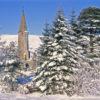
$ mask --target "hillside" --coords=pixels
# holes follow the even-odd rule
[[[29,35],[29,47],[32,51],[36,50],[39,46],[41,42],[40,38],[38,37],[40,36],[34,35]],[[1,35],[0,37],[2,41],[6,41],[8,44],[12,41],[17,43],[18,45],[18,35]]]

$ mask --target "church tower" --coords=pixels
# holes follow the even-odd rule
[[[18,48],[19,52],[18,50],[19,58],[22,60],[28,60],[29,58],[29,49],[28,36],[27,28],[26,21],[24,13],[24,11],[23,11],[21,19],[21,22],[18,34]]]

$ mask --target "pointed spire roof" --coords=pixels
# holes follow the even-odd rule
[[[27,29],[26,21],[24,11],[23,9],[22,13],[21,22],[19,30],[19,32],[25,32]]]

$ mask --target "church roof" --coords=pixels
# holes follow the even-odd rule
[[[21,24],[20,25],[19,32],[23,32],[27,31],[27,27],[26,22],[24,11],[23,11],[21,19]]]

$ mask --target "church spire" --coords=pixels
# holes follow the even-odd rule
[[[23,34],[26,30],[27,31],[26,19],[25,18],[24,9],[22,12],[21,22],[19,30],[19,32],[23,32]]]
[[[28,41],[29,43],[28,38],[28,34],[26,25],[26,21],[24,13],[24,10],[21,18],[21,22],[18,34],[18,52],[19,50],[18,54],[20,59],[23,60],[28,60],[29,58],[29,45]]]

